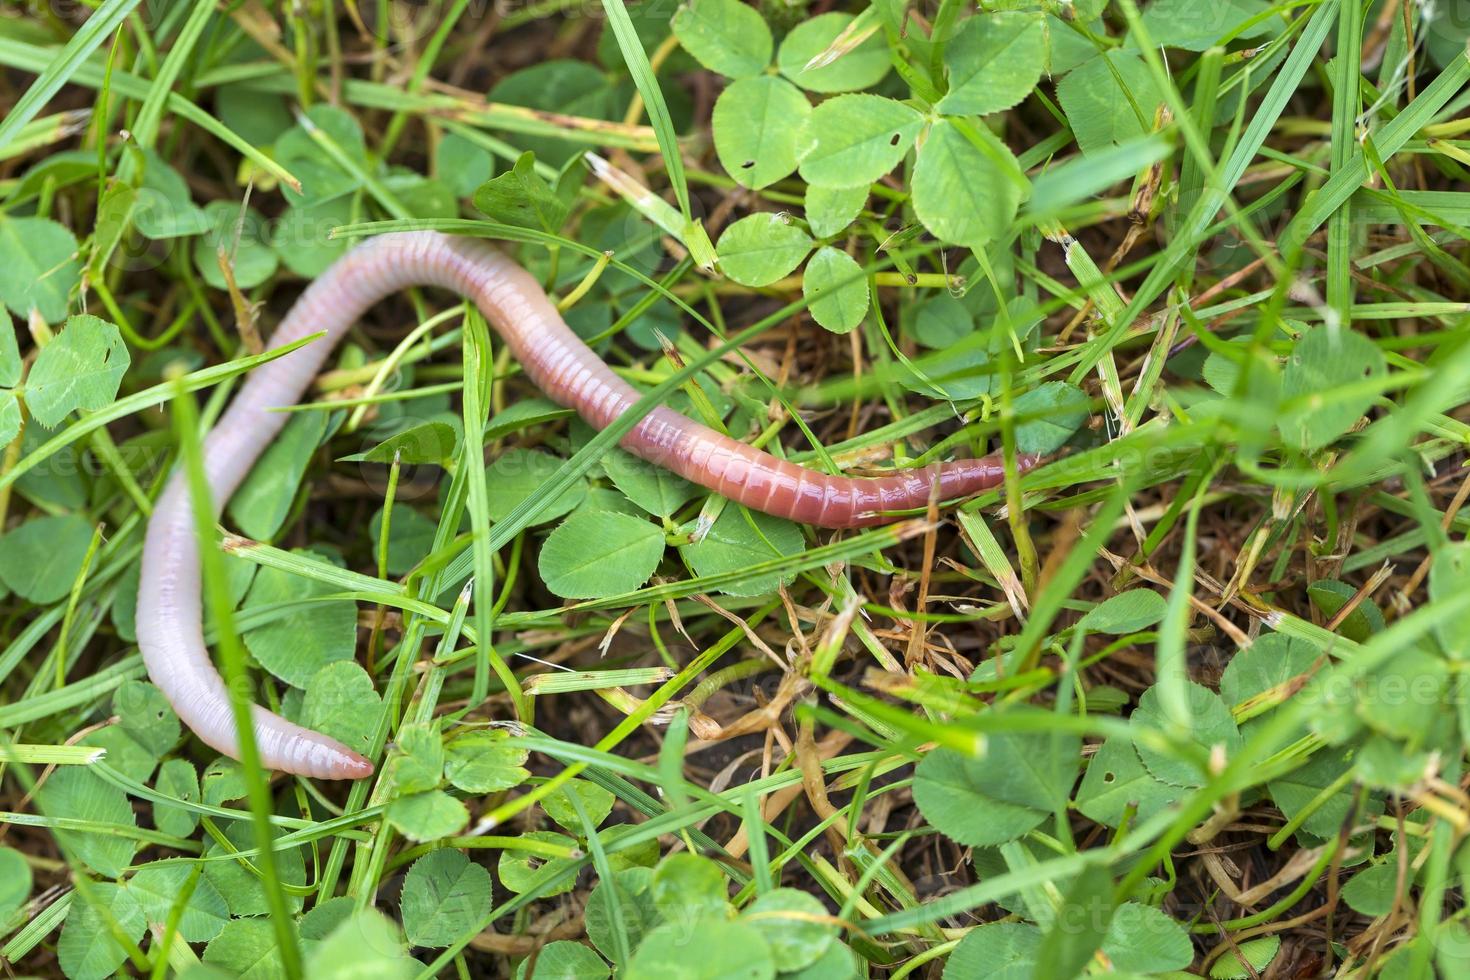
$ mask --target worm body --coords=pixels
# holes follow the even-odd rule
[[[217,513],[285,422],[288,415],[270,409],[296,404],[338,340],[369,306],[388,295],[412,285],[440,287],[472,299],[504,339],[527,374],[553,401],[573,409],[594,427],[605,428],[639,398],[639,393],[614,373],[566,324],[535,279],[516,263],[482,242],[425,231],[382,235],[355,247],[306,290],[273,334],[274,347],[325,330],[326,338],[255,369],[204,443],[204,464]],[[626,450],[752,509],[823,527],[857,527],[885,522],[885,512],[924,506],[933,494],[946,501],[992,487],[1003,481],[1003,462],[995,455],[873,479],[830,476],[779,460],[660,406],[647,414],[621,441]],[[175,473],[159,499],[149,524],[143,553],[136,633],[149,675],[170,700],[181,719],[206,743],[227,756],[239,757],[235,728],[225,685],[209,659],[202,633],[200,568],[188,487],[183,473]],[[256,706],[253,710],[255,740],[266,768],[318,778],[361,778],[373,773],[372,763],[347,747]],[[1038,460],[1022,455],[1017,466],[1028,470]]]

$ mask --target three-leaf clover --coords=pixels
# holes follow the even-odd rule
[[[1048,58],[1042,14],[1011,11],[976,15],[966,21],[934,63],[943,69],[940,94],[916,88],[909,101],[864,91],[882,81],[892,67],[879,15],[822,14],[793,28],[777,47],[762,16],[737,0],[690,0],[673,19],[673,33],[689,53],[706,68],[732,79],[715,103],[712,120],[714,147],[723,167],[739,185],[758,191],[799,171],[808,186],[806,231],[784,215],[755,214],[732,224],[720,238],[718,254],[724,274],[743,285],[762,286],[788,275],[811,255],[802,280],[813,318],[832,332],[847,332],[861,322],[868,310],[868,289],[861,267],[836,240],[861,213],[871,187],[916,152],[910,202],[920,225],[940,241],[980,249],[1006,233],[1030,185],[1010,149],[978,117],[1010,108],[1026,96],[1040,78]],[[813,95],[834,96],[812,106]]]
[[[53,428],[74,410],[95,411],[112,403],[130,362],[129,354],[116,326],[92,315],[71,316],[64,327],[38,354],[27,377],[24,373],[13,324],[8,314],[0,309],[0,446],[8,445],[20,432],[22,423],[21,399],[32,417],[45,428]]]

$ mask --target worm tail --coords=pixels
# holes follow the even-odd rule
[[[1003,456],[996,454],[977,459],[957,460],[868,479],[827,474],[779,459],[690,420],[670,410],[659,408],[650,413],[621,443],[627,450],[754,510],[825,528],[857,528],[899,520],[899,511],[926,507],[932,495],[941,504],[1001,485],[1005,477]],[[1018,475],[1038,465],[1041,457],[1023,454],[1016,457]]]

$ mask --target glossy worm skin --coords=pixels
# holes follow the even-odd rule
[[[553,400],[578,412],[591,426],[605,428],[640,397],[637,391],[619,377],[572,332],[531,274],[484,242],[430,232],[384,234],[355,247],[305,290],[273,335],[277,347],[323,330],[328,336],[254,370],[204,444],[204,465],[217,514],[288,417],[270,409],[296,404],[339,339],[371,304],[410,285],[441,287],[472,299],[507,343],[529,377]],[[1001,483],[1004,469],[998,456],[959,461],[880,478],[858,479],[823,474],[774,458],[660,406],[648,413],[621,441],[625,449],[747,507],[800,522],[828,527],[856,527],[886,522],[885,512],[924,506],[934,493],[941,500],[958,498]],[[145,538],[137,613],[137,637],[150,678],[164,692],[185,724],[214,749],[237,759],[238,748],[228,692],[208,656],[202,633],[200,565],[189,493],[182,473],[175,474],[156,504]],[[343,745],[255,706],[252,726],[263,764],[269,769],[325,779],[358,779],[373,773],[373,763]],[[1036,464],[1036,458],[1023,456],[1016,461],[1022,471]]]

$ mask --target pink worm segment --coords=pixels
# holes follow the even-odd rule
[[[553,400],[575,410],[597,429],[608,426],[641,397],[572,332],[531,274],[484,242],[430,232],[383,234],[352,249],[306,290],[275,331],[274,347],[323,330],[328,340],[310,344],[252,372],[228,410],[204,441],[204,464],[217,515],[288,417],[271,409],[297,403],[335,345],[368,306],[412,284],[441,287],[472,299],[508,344],[529,377]],[[664,407],[656,407],[621,440],[626,450],[752,509],[814,525],[841,528],[885,523],[884,512],[924,506],[936,489],[940,500],[957,498],[998,485],[1005,477],[999,456],[959,461],[871,480],[828,475],[777,459],[714,431]],[[181,719],[207,744],[231,758],[239,753],[227,689],[208,656],[202,633],[200,565],[189,494],[183,474],[175,474],[158,500],[147,530],[137,611],[137,637],[150,678],[167,696]],[[337,742],[254,705],[253,728],[263,764],[269,769],[327,779],[360,779],[373,773],[372,762]],[[1016,461],[1023,472],[1038,460],[1024,455]]]

